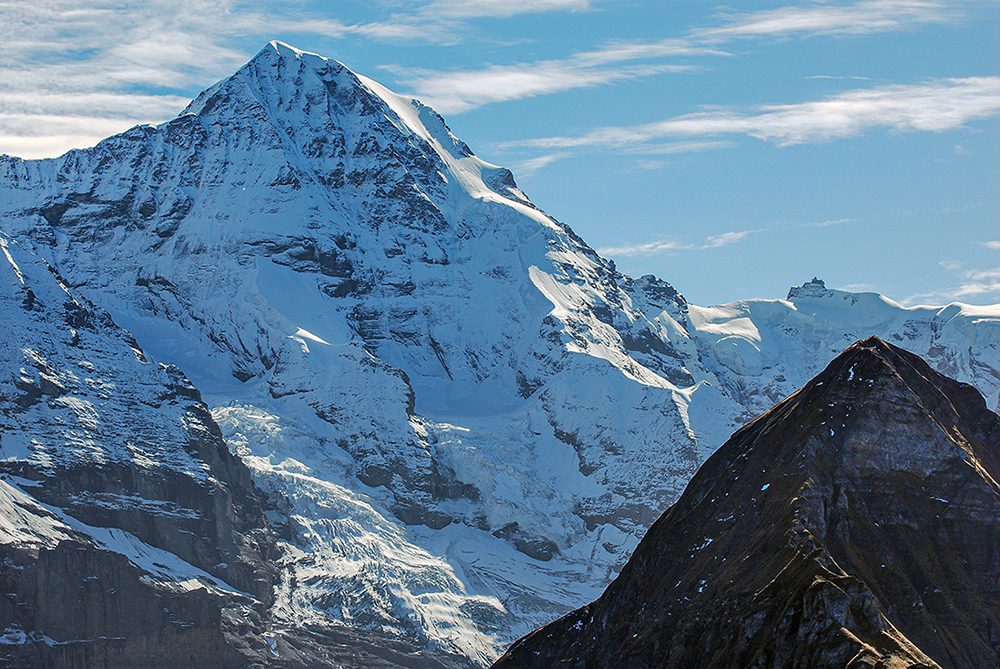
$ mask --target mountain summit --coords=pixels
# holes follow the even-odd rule
[[[678,502],[654,524],[623,571],[600,599],[517,642],[495,667],[548,667],[561,662],[573,667],[926,667],[973,668],[1000,665],[1000,421],[976,390],[938,374],[919,358],[873,337],[850,347],[805,387],[735,434],[698,472]]]

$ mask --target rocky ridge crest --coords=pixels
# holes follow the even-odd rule
[[[850,347],[809,384],[737,433],[704,464],[677,503],[654,524],[625,568],[600,599],[517,642],[495,667],[571,666],[576,667],[985,667],[1000,663],[1000,589],[997,584],[1000,573],[1000,417],[988,410],[976,389],[938,374],[919,358],[873,337]]]

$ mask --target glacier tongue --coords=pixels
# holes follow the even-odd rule
[[[852,341],[873,333],[927,356],[947,373],[977,385],[995,410],[1000,390],[1000,308],[904,309],[877,296],[840,293],[815,284],[780,301],[752,301],[707,308],[689,305],[670,285],[653,277],[625,278],[566,227],[532,206],[507,170],[483,162],[449,131],[440,115],[330,60],[274,42],[231,78],[203,92],[177,119],[158,127],[138,127],[89,149],[42,162],[0,157],[0,211],[4,233],[32,246],[70,282],[135,335],[148,357],[180,366],[200,390],[231,448],[277,505],[268,517],[283,534],[285,551],[271,615],[280,626],[342,625],[405,637],[486,665],[512,640],[600,594],[653,520],[676,499],[695,470],[734,429],[799,386]],[[18,268],[12,259],[3,284],[18,292]]]

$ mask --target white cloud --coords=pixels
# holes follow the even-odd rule
[[[876,288],[874,284],[866,283],[856,283],[854,284],[850,284],[836,288],[838,290],[849,292],[874,292]]]
[[[74,119],[103,118],[159,117],[178,114],[191,100],[186,97],[169,95],[123,94],[105,91],[86,91],[30,95],[11,93],[0,93],[0,105],[8,127],[33,126],[38,131],[45,131],[46,125],[60,118]]]
[[[1000,251],[1000,241],[989,241],[983,243],[983,247],[984,246],[991,249]]]
[[[703,244],[685,244],[671,240],[659,240],[620,246],[597,248],[598,253],[604,256],[622,256],[629,257],[657,255],[685,250],[708,250],[722,247],[740,242],[752,235],[766,231],[764,228],[754,230],[732,231],[716,235],[708,236]]]
[[[965,273],[965,278],[973,281],[980,282],[987,281],[995,283],[1000,281],[1000,268],[993,268],[995,269],[983,270],[972,270]]]
[[[803,7],[788,7],[730,17],[725,25],[691,32],[687,37],[653,42],[623,42],[592,51],[578,53],[567,59],[498,66],[454,72],[394,69],[417,97],[444,114],[456,114],[488,104],[600,85],[665,73],[694,69],[691,65],[681,66],[650,62],[659,59],[681,56],[729,55],[715,49],[712,45],[743,37],[781,36],[795,34],[864,33],[903,29],[920,24],[947,22],[955,18],[955,12],[942,4],[917,0],[873,0],[844,6],[822,4]],[[510,0],[441,0],[426,7],[425,12],[448,16],[504,16],[531,11],[589,9],[589,3],[584,0]],[[631,61],[646,61],[627,68],[620,65]]]
[[[869,77],[849,75],[842,76],[824,75],[813,75],[805,77],[807,79],[816,79],[839,80],[856,80],[867,81],[871,79]]]
[[[613,43],[601,49],[574,54],[569,61],[587,67],[621,63],[636,60],[683,56],[726,55],[731,55],[726,52],[710,47],[695,44],[689,41],[680,39],[670,39],[654,42],[619,42]]]
[[[897,85],[848,91],[819,101],[761,107],[756,113],[716,111],[691,114],[641,126],[600,128],[581,136],[543,138],[525,141],[520,145],[546,149],[567,149],[589,147],[622,148],[682,136],[743,134],[784,145],[826,141],[854,136],[873,128],[882,127],[905,131],[943,131],[957,128],[970,121],[1000,114],[1000,77],[976,77],[961,79],[948,79],[914,85]]]
[[[636,159],[636,167],[645,171],[656,171],[662,169],[667,164],[666,161],[661,160],[641,159]]]
[[[549,61],[529,65],[495,66],[484,70],[452,73],[424,72],[415,73],[407,83],[415,89],[414,96],[443,114],[455,114],[496,102],[520,99],[569,90],[595,86],[667,72],[690,70],[691,66],[667,65],[646,65],[634,67],[599,68],[581,67],[562,61]]]
[[[27,159],[46,158],[61,155],[72,149],[80,149],[94,146],[109,136],[126,130],[131,126],[127,123],[111,123],[94,122],[81,125],[68,134],[46,134],[42,136],[7,134],[0,134],[0,153]],[[100,128],[106,128],[107,132],[102,132]]]
[[[858,219],[845,218],[843,219],[828,220],[814,223],[805,223],[799,226],[803,227],[822,228],[835,226],[853,222],[857,222]]]
[[[690,72],[700,68],[692,64],[658,63],[652,62],[628,65],[622,64],[633,60],[662,58],[668,55],[716,54],[721,52],[672,43],[615,45],[604,50],[579,53],[567,59],[543,61],[454,72],[391,68],[411,90],[411,94],[443,114],[456,114],[489,104],[651,76],[665,73]]]
[[[513,171],[520,177],[530,176],[542,168],[569,155],[565,153],[554,153],[540,156],[523,161],[513,166]]]
[[[788,36],[798,34],[858,34],[899,30],[920,24],[947,22],[955,18],[955,11],[942,3],[913,0],[873,0],[844,6],[825,4],[817,4],[810,6],[789,6],[730,17],[730,21],[722,26],[700,30],[693,33],[694,37],[711,40],[754,37]]]
[[[732,147],[735,143],[728,141],[684,141],[682,142],[671,142],[662,144],[648,145],[643,145],[629,148],[627,152],[632,154],[651,155],[662,155],[686,153],[694,153]]]
[[[700,248],[705,249],[717,248],[740,242],[749,236],[765,230],[746,230],[744,231],[733,231],[717,235],[709,236],[704,245]]]
[[[529,13],[539,13],[551,11],[572,11],[587,10],[590,6],[588,0],[439,0],[431,3],[425,8],[424,13],[433,14],[450,17],[461,17],[465,18],[480,17],[506,17]]]
[[[1000,299],[1000,267],[992,270],[983,270],[970,273],[957,289],[946,294],[948,298],[959,301],[969,298],[986,298],[994,301]]]
[[[90,147],[112,135],[122,132],[137,124],[128,118],[61,115],[0,115],[0,152],[27,159],[51,157],[64,153],[70,149]]]
[[[942,261],[941,265],[956,275],[957,283],[954,287],[944,289],[928,293],[913,295],[904,300],[904,304],[924,304],[943,303],[955,301],[960,302],[975,300],[979,303],[1000,303],[1000,267],[989,269],[964,269],[964,264],[957,261]],[[995,248],[1000,249],[1000,243],[996,243]]]
[[[679,250],[690,249],[694,247],[669,240],[662,240],[658,241],[612,247],[605,247],[597,249],[598,254],[606,257],[615,256],[635,257],[636,256],[647,256],[673,252]]]

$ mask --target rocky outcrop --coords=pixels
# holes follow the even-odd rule
[[[264,516],[264,503],[245,465],[230,453],[199,394],[177,367],[150,362],[129,334],[119,328],[108,315],[71,289],[44,261],[12,239],[0,238],[0,323],[5,335],[0,347],[0,473],[4,499],[0,536],[0,587],[5,596],[0,611],[0,629],[7,630],[0,648],[15,665],[48,667],[241,666],[268,647],[248,640],[265,630],[262,615],[273,600],[278,550]]]
[[[873,338],[854,344],[805,387],[738,432],[704,464],[677,503],[654,524],[622,572],[599,600],[521,639],[494,665],[497,669],[562,666],[573,667],[781,668],[890,667],[969,669],[1000,665],[1000,422],[975,389],[937,374],[920,358]]]
[[[34,551],[7,544],[0,546],[0,589],[4,596],[0,603],[0,621],[4,636],[0,644],[0,662],[3,666],[45,669],[66,669],[79,667],[154,668],[246,667],[252,662],[261,667],[271,653],[264,637],[267,629],[259,603],[248,596],[223,592],[211,587],[186,588],[150,582],[142,570],[120,553],[95,547],[91,542],[63,540],[54,547]]]

